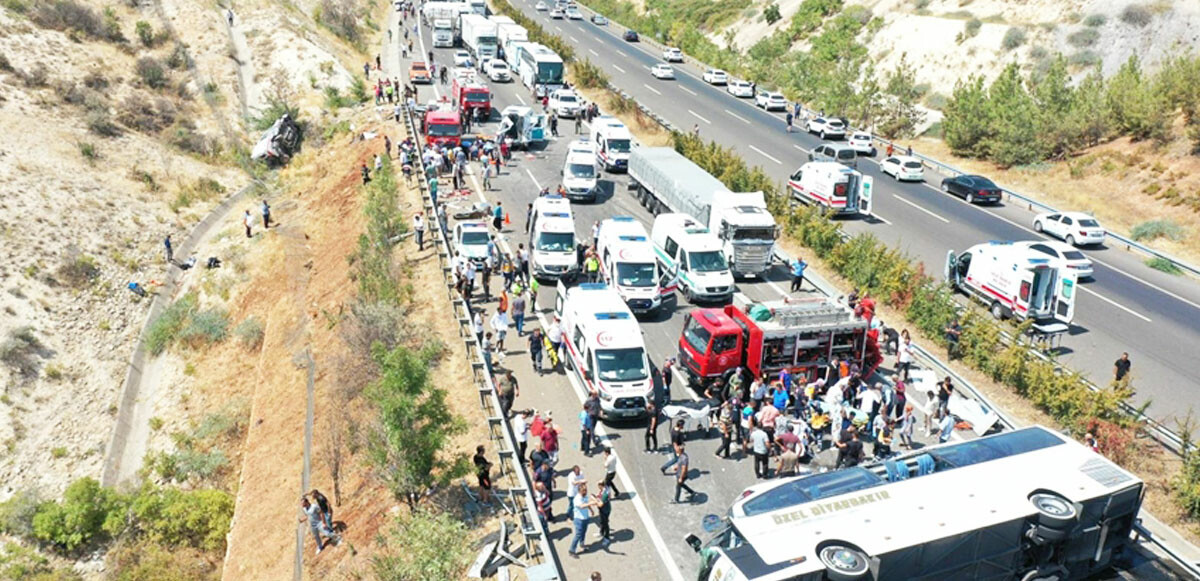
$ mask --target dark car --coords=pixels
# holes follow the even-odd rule
[[[968,203],[981,202],[998,203],[1001,199],[1002,190],[996,184],[987,178],[976,175],[961,175],[956,177],[944,179],[942,183],[942,191],[964,198]]]
[[[623,39],[628,42],[639,42],[639,37],[637,32],[631,29],[625,31],[623,35]]]

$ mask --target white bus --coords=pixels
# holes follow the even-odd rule
[[[533,88],[536,81],[536,96],[539,97],[564,87],[564,66],[562,58],[549,48],[541,44],[527,42],[525,43],[515,43],[515,49],[519,54],[509,56],[517,60],[514,67],[526,87]]]
[[[1143,496],[1143,481],[1075,441],[1042,427],[1032,427],[968,441],[918,450],[882,463],[779,480],[746,489],[706,545],[694,534],[686,541],[701,554],[701,581],[900,580],[1014,579],[1023,581],[1083,579],[1108,568],[1128,543]]]

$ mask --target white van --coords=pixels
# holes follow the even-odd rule
[[[567,198],[575,200],[595,201],[597,196],[597,173],[595,165],[596,158],[594,145],[586,141],[575,141],[570,144],[562,172],[562,182]]]
[[[638,315],[657,311],[666,299],[676,288],[674,278],[665,274],[658,267],[653,246],[643,226],[630,216],[618,216],[600,221],[597,235],[597,251],[600,261],[600,271],[604,280],[617,291],[632,311]]]
[[[555,194],[536,198],[530,220],[530,265],[531,275],[540,279],[571,279],[580,273],[576,247],[575,228],[569,200]]]
[[[615,290],[602,283],[586,283],[569,289],[559,280],[554,310],[561,322],[568,366],[590,392],[598,394],[601,418],[635,418],[645,415],[646,402],[654,394],[654,383],[640,327],[626,304]]]
[[[594,119],[591,123],[590,141],[595,144],[597,162],[603,170],[610,172],[627,171],[632,141],[632,135],[626,126],[613,116],[603,115]]]
[[[948,252],[944,275],[951,286],[981,300],[996,319],[1012,317],[1019,320],[1058,321],[1068,324],[1073,320],[1077,282],[1076,272],[1040,253],[1027,247],[1009,242],[991,242],[976,245],[960,253]]]
[[[734,279],[726,257],[722,251],[722,244],[718,237],[690,216],[680,213],[665,213],[656,217],[652,229],[652,240],[658,265],[664,272],[678,277],[679,288],[690,302],[705,301],[728,301],[735,290]]]
[[[822,206],[837,214],[859,214],[870,215],[872,208],[873,178],[836,162],[828,161],[813,161],[803,165],[790,176],[788,184],[792,199],[804,203]]]

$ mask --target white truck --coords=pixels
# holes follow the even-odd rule
[[[483,63],[491,59],[496,58],[498,49],[497,26],[485,17],[478,14],[463,14],[460,18],[461,36],[463,45],[475,58],[476,62]]]
[[[469,0],[468,4],[469,4],[473,13],[482,16],[486,17],[488,14],[488,10],[486,0]]]
[[[678,280],[678,286],[689,302],[707,301],[726,302],[732,297],[736,286],[719,239],[689,215],[680,213],[666,213],[656,216],[652,229],[651,236],[657,263],[661,271]]]
[[[591,122],[590,140],[597,145],[597,161],[601,168],[611,173],[617,171],[627,171],[632,143],[632,135],[626,126],[615,117],[608,115],[601,115]]]
[[[1008,242],[990,242],[975,245],[960,253],[948,252],[943,275],[953,288],[962,291],[984,303],[996,319],[1011,317],[1020,320],[1029,319],[1050,323],[1057,322],[1069,325],[1073,319],[1077,290],[1077,275],[1073,270],[1056,264],[1049,258],[1027,247]]]
[[[658,268],[653,246],[644,227],[631,216],[616,216],[601,221],[597,233],[597,251],[600,261],[600,272],[605,282],[615,289],[635,315],[655,313],[676,289],[675,278],[665,274]]]
[[[789,177],[788,186],[793,200],[807,204],[814,204],[825,208],[838,215],[860,214],[871,215],[873,192],[873,178],[836,162],[828,161],[815,161],[804,164]]]
[[[763,192],[731,193],[721,182],[672,148],[664,147],[639,147],[629,157],[630,188],[636,188],[636,199],[655,215],[665,212],[678,212],[691,216],[719,239],[734,276],[747,277],[763,276],[772,264],[779,228],[766,206]]]
[[[635,418],[645,416],[647,400],[654,394],[654,382],[640,326],[628,307],[617,292],[601,283],[585,283],[569,289],[559,280],[555,302],[555,312],[561,326],[567,354],[564,361],[589,392],[597,394],[600,401],[600,417],[607,419]]]
[[[528,42],[528,31],[523,27],[515,23],[511,23],[499,22],[497,32],[498,40],[498,45],[510,67],[515,71],[515,64],[509,59],[509,55],[512,54],[515,43]]]
[[[448,48],[456,45],[460,37],[460,15],[471,13],[473,8],[466,2],[426,2],[421,9],[424,20],[432,25],[433,47],[438,48]]]

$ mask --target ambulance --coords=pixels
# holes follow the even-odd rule
[[[569,289],[559,280],[555,302],[555,313],[560,322],[567,354],[565,358],[568,367],[589,392],[598,394],[600,402],[600,416],[605,419],[639,418],[645,415],[646,402],[653,396],[654,386],[650,365],[639,324],[618,292],[603,283],[586,283]]]
[[[542,280],[549,279],[553,280],[570,279],[579,274],[579,265],[576,248],[575,229],[570,202],[561,196],[554,194],[539,197],[535,200],[530,220],[530,237],[529,242],[531,275]]]
[[[975,245],[959,253],[949,250],[944,270],[944,276],[951,286],[983,302],[995,318],[1033,319],[1034,321],[1072,323],[1077,291],[1077,273],[1030,248],[1011,242],[998,242],[994,241]]]
[[[614,288],[635,315],[657,312],[666,298],[672,295],[676,287],[673,277],[664,274],[657,265],[653,246],[643,226],[631,216],[618,216],[600,221],[597,237],[597,251],[600,261],[600,271],[604,281]]]
[[[838,215],[862,214],[870,215],[872,210],[873,178],[836,162],[830,161],[815,161],[804,164],[789,177],[788,185],[793,200],[826,208]]]
[[[595,118],[591,123],[590,141],[596,145],[596,160],[601,169],[610,173],[627,171],[628,167],[633,136],[627,127],[616,118],[608,115],[602,115]]]
[[[653,224],[651,237],[657,262],[662,271],[678,277],[678,286],[689,302],[705,301],[726,302],[731,298],[735,290],[735,282],[719,238],[689,215],[680,213],[665,213],[657,216]]]

